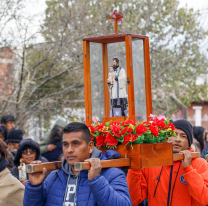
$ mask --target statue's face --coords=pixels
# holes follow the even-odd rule
[[[113,72],[114,71],[113,67],[110,67],[110,72]]]
[[[113,66],[118,66],[118,62],[117,64],[116,60],[113,60]]]

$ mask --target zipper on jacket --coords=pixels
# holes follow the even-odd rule
[[[171,165],[170,175],[169,184],[168,198],[167,202],[167,206],[169,206],[170,198],[171,189],[172,175],[173,169],[173,165]]]

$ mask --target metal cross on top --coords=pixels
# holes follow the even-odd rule
[[[117,11],[117,10],[112,11],[114,12],[110,12],[111,16],[109,16],[109,19],[114,19],[115,27],[115,32],[117,35],[118,31],[117,25],[118,21],[121,22],[123,21],[123,15],[122,15],[118,12]]]

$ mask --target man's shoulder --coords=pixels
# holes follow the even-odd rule
[[[64,174],[63,170],[61,169],[57,169],[59,170],[55,170],[51,172],[50,173],[46,178],[45,181],[48,182],[52,181],[60,176],[63,176]]]
[[[194,158],[196,159],[192,159],[191,165],[195,168],[201,167],[205,167],[208,168],[208,164],[206,160],[203,158]]]
[[[102,169],[101,171],[101,175],[107,177],[107,179],[114,178],[117,176],[122,175],[126,176],[125,175],[124,172],[119,168],[115,167],[111,167],[111,168]]]

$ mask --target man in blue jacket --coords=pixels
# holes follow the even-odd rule
[[[100,162],[100,160],[116,158],[120,157],[120,154],[114,151],[110,150],[103,154],[99,150],[95,148],[88,128],[85,124],[74,122],[69,124],[64,128],[63,143],[63,147],[64,159],[62,163],[62,169],[54,171],[45,179],[47,170],[44,168],[43,173],[37,173],[29,174],[29,180],[25,186],[25,193],[23,203],[24,206],[30,206],[34,205],[39,206],[47,205],[48,206],[97,206],[95,205],[104,206],[131,206],[131,200],[129,195],[129,191],[124,173],[119,168],[114,168],[102,169]],[[73,165],[77,162],[82,162],[87,160],[92,165],[89,171],[76,172]],[[39,163],[38,161],[33,163]]]

